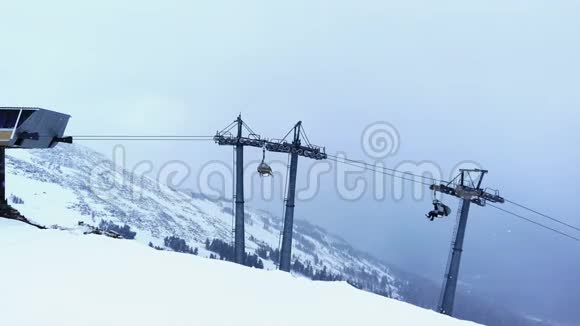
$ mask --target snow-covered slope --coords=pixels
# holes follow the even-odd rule
[[[188,255],[152,250],[133,241],[119,240],[94,235],[84,236],[68,231],[38,230],[19,222],[0,219],[0,260],[3,264],[0,273],[0,325],[87,325],[274,325],[471,325],[464,322],[404,303],[357,290],[345,283],[327,282],[314,282],[275,271],[262,271],[219,261],[214,261]]]
[[[139,177],[127,171],[111,165],[103,155],[85,147],[74,145],[62,145],[50,150],[9,150],[7,157],[7,195],[11,204],[32,221],[46,226],[75,227],[81,221],[96,226],[103,220],[129,225],[137,234],[137,240],[144,244],[152,243],[163,248],[164,237],[175,236],[186,240],[190,247],[199,249],[199,255],[209,256],[210,252],[205,250],[205,239],[220,239],[229,243],[231,239],[231,203],[223,201],[213,201],[195,195],[174,191],[147,178]],[[400,288],[403,283],[394,278],[385,264],[354,249],[342,239],[304,221],[296,221],[293,256],[303,264],[311,266],[313,270],[325,270],[338,274],[366,289],[402,300]],[[282,219],[269,213],[248,208],[246,214],[246,250],[252,254],[259,248],[278,249],[280,230],[282,226]],[[265,269],[275,269],[275,263],[264,258]]]

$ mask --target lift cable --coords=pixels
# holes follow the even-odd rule
[[[166,139],[170,140],[175,139],[210,139],[214,136],[180,135],[122,135],[114,134],[112,135],[75,135],[69,136],[76,140],[91,140],[114,139],[118,139],[122,140],[127,139],[146,139],[144,140],[153,139]],[[54,135],[39,135],[38,138],[54,138]]]
[[[213,140],[213,136],[182,136],[160,135],[155,135],[145,136],[141,135],[135,136],[108,135],[107,135],[100,136],[73,136],[73,139],[77,141],[208,141]]]
[[[211,138],[214,136],[208,135],[157,135],[159,134],[153,135],[125,135],[113,134],[111,135],[74,135],[71,137],[78,138]]]
[[[487,205],[519,218],[533,224],[538,226],[569,238],[580,242],[580,238],[575,237],[568,234],[527,218],[489,203]],[[341,161],[337,159],[330,158],[328,159],[336,162],[349,165],[361,168],[379,173],[381,173],[405,180],[421,184],[426,186],[430,186],[430,184],[412,179],[404,178],[403,176],[391,174],[384,171],[379,171],[375,169],[363,162],[358,162],[358,164],[354,164],[350,162]],[[560,224],[565,224],[565,223],[556,219],[549,217]],[[363,163],[365,165],[359,165]],[[400,170],[396,172],[401,172]]]
[[[213,140],[213,136],[197,135],[79,135],[72,137],[76,140],[81,141],[208,141]],[[426,182],[413,179],[406,178],[405,175],[430,180],[434,182],[451,183],[446,181],[402,171],[390,168],[373,165],[363,161],[359,161],[327,154],[329,160],[339,163],[386,175],[426,186],[431,186],[431,184]],[[487,205],[541,227],[580,242],[580,239],[527,218],[489,203]],[[521,204],[506,199],[507,202],[541,216],[555,222],[580,232],[580,228],[567,223]],[[226,132],[230,130],[234,124],[227,126],[222,132]],[[243,126],[250,132],[254,132],[248,125]],[[307,137],[305,137],[307,143],[309,143]],[[284,138],[284,139],[289,135],[290,131]],[[397,176],[396,172],[402,174]]]
[[[386,167],[378,166],[362,161],[354,160],[337,156],[335,155],[327,154],[328,158],[333,161],[342,160],[344,164],[350,163],[362,165],[363,168],[371,167],[375,169],[380,169],[384,171],[389,171],[393,173],[399,173],[404,174],[418,178],[422,179],[426,179],[436,183],[445,183],[448,181],[441,180],[426,176],[418,175],[412,173],[394,169]],[[419,182],[427,186],[431,186],[432,183]],[[387,175],[392,175],[390,176],[401,178],[401,176],[384,173]],[[417,180],[406,179],[406,180],[418,182]],[[380,173],[380,171],[375,171]]]
[[[370,171],[390,176],[395,178],[399,178],[403,180],[411,181],[412,182],[421,184],[425,186],[431,186],[431,184],[426,182],[421,181],[414,179],[405,178],[404,176],[395,174],[389,173],[383,169],[384,170],[378,170],[378,168],[382,168],[364,162],[349,160],[342,159],[334,156],[328,155],[328,160],[347,165],[364,169]],[[408,175],[413,176],[420,177],[422,176],[418,176],[408,173]],[[398,172],[405,174],[405,172],[394,170]]]
[[[77,135],[72,136],[75,140],[84,141],[202,141],[213,140],[213,136],[189,135]],[[374,166],[374,165],[361,161],[353,160],[336,156],[335,155],[327,154],[330,157],[342,160],[356,164],[363,164],[365,167],[372,166],[377,169],[381,169],[386,171],[390,171],[394,173],[400,173],[423,179],[427,179],[436,182],[443,182],[445,181],[425,176],[421,176],[407,172],[385,167]],[[310,144],[310,142],[304,131],[301,130],[307,143]],[[249,132],[253,133],[252,129],[244,123],[245,127]],[[290,132],[283,138],[286,139]],[[226,130],[231,126],[227,126],[224,130]]]
[[[487,203],[487,205],[504,212],[531,223],[543,228],[554,232],[561,235],[569,238],[576,241],[580,242],[580,238],[575,237],[570,235],[566,233],[555,229],[540,223],[532,220],[523,216],[512,212],[494,205],[489,203]]]
[[[519,207],[539,215],[555,222],[573,229],[580,232],[580,228],[570,224],[564,222],[560,220],[538,211],[530,208],[528,207],[506,199],[506,202],[508,202]]]
[[[80,139],[75,139],[75,141],[83,142],[86,141],[107,141],[124,142],[153,141],[169,141],[182,142],[203,141],[209,141],[213,139],[175,139],[153,138],[142,139],[134,138],[106,138],[98,139],[94,138],[86,139],[82,138]]]

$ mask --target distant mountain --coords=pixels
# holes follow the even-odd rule
[[[113,165],[106,157],[86,147],[75,145],[60,145],[50,150],[9,150],[7,156],[7,194],[10,204],[35,223],[56,228],[79,228],[79,222],[96,227],[103,223],[120,228],[126,224],[137,241],[160,249],[184,251],[211,258],[227,258],[232,236],[232,205],[229,201],[209,199],[200,194],[186,193],[169,188],[151,179],[139,176]],[[339,276],[358,288],[435,310],[440,285],[399,269],[354,248],[345,240],[303,220],[295,220],[293,254],[294,273],[320,279],[333,279]],[[275,269],[282,226],[282,218],[268,212],[246,207],[246,251],[255,258],[253,265],[258,266],[257,261],[266,269]],[[492,325],[543,325],[536,321],[516,316],[508,311],[460,292],[456,310],[458,317]]]
[[[103,220],[119,225],[128,225],[136,235],[136,241],[167,249],[166,237],[176,237],[183,240],[192,250],[196,248],[199,255],[208,257],[218,253],[208,250],[206,241],[220,240],[220,243],[230,244],[232,237],[232,213],[231,202],[209,199],[199,194],[189,194],[171,189],[148,178],[140,177],[126,170],[115,167],[102,155],[88,148],[76,145],[62,145],[50,150],[10,150],[7,156],[7,195],[11,204],[32,221],[47,226],[71,228],[77,227],[79,221],[97,227]],[[293,262],[299,262],[293,267],[307,274],[316,274],[320,277],[327,276],[340,276],[358,287],[393,298],[403,300],[399,283],[386,264],[355,249],[344,240],[302,220],[296,220],[295,225],[293,251]],[[245,213],[246,219],[246,249],[248,254],[260,256],[265,269],[274,269],[282,223],[281,218],[265,211],[247,208]]]

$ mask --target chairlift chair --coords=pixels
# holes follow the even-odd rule
[[[440,201],[434,198],[433,203],[434,209],[428,213],[427,212],[426,217],[432,221],[437,217],[438,218],[446,217],[450,215],[451,211],[450,207],[444,204]]]
[[[263,157],[262,162],[258,165],[257,170],[257,171],[261,177],[265,177],[272,176],[272,168],[266,163],[265,162],[265,148],[263,148]]]

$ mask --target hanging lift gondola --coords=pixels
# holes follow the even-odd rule
[[[265,177],[272,176],[272,168],[266,163],[265,162],[265,155],[266,149],[264,146],[263,151],[263,157],[262,162],[258,165],[257,170],[261,177]]]

